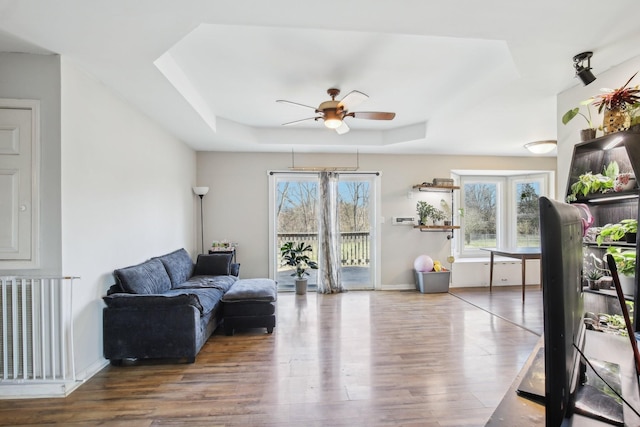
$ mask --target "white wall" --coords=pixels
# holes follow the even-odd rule
[[[62,273],[68,275],[77,275],[81,277],[74,290],[74,315],[76,362],[77,370],[89,375],[102,365],[102,297],[113,282],[112,271],[182,247],[194,253],[194,225],[196,201],[191,189],[195,182],[196,156],[192,149],[160,129],[157,125],[69,61],[64,57],[61,64],[62,79]]]
[[[565,112],[580,105],[581,102],[601,93],[601,88],[620,88],[632,75],[640,70],[640,55],[602,72],[594,68],[597,79],[588,86],[584,86],[576,80],[576,85],[558,95],[557,99],[558,125],[558,185],[557,198],[562,201],[567,193],[567,188],[570,164],[574,145],[580,142],[580,130],[587,127],[585,120],[580,117],[575,118],[565,126],[562,123],[561,119]],[[592,117],[595,125],[600,126],[602,122],[602,115],[598,115],[597,108],[591,107]],[[630,86],[640,85],[640,73],[631,81]],[[597,67],[597,52],[592,61],[593,66]],[[596,136],[602,136],[602,132],[598,131]],[[581,106],[581,112],[585,113],[585,109]],[[596,173],[602,171],[592,171]]]
[[[410,199],[406,196],[412,186],[437,177],[449,177],[452,169],[556,170],[556,158],[431,156],[425,155],[368,155],[360,154],[360,171],[382,171],[381,186],[382,215],[387,221],[381,226],[382,248],[381,283],[384,288],[389,289],[413,286],[414,280],[412,275],[413,261],[419,254],[427,254],[444,261],[449,253],[450,241],[446,239],[446,233],[420,232],[408,226],[391,226],[391,217],[415,213],[416,202],[427,195],[416,194]],[[210,186],[210,192],[204,197],[205,223],[205,247],[214,240],[226,239],[240,243],[237,255],[243,277],[267,277],[269,269],[268,222],[268,170],[287,170],[291,165],[291,153],[244,153],[198,152],[198,185]],[[348,166],[356,164],[354,156],[336,154],[332,155],[296,155],[296,165]]]
[[[60,224],[60,97],[60,57],[56,55],[40,55],[9,53],[0,53],[0,98],[33,99],[40,101],[41,164],[40,169],[40,264],[39,270],[0,270],[0,275],[20,274],[25,275],[48,274],[60,274],[61,265],[60,250],[61,235]]]

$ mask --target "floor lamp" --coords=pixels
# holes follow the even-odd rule
[[[202,253],[204,253],[204,241],[203,218],[203,197],[208,193],[209,189],[209,187],[193,187],[193,192],[200,197],[201,217],[201,245]]]

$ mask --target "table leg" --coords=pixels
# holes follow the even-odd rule
[[[494,263],[494,253],[492,250],[490,253],[490,292],[492,292],[493,273]]]
[[[524,305],[525,299],[525,289],[526,269],[526,258],[523,257],[521,260],[522,264],[522,302]]]

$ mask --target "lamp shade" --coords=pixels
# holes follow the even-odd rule
[[[524,147],[531,152],[537,154],[544,154],[552,151],[557,146],[557,141],[553,140],[546,140],[544,141],[538,141],[527,143]]]
[[[202,186],[193,187],[193,193],[199,196],[203,196],[207,194],[209,190],[209,187]]]

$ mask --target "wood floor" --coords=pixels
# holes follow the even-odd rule
[[[297,296],[291,293],[279,294],[277,327],[271,336],[260,330],[240,332],[231,338],[217,333],[209,339],[193,364],[142,363],[104,369],[64,399],[51,399],[0,401],[0,425],[137,426],[483,426],[538,341],[533,320],[541,310],[539,290],[527,291],[527,304],[522,308],[518,287],[501,290],[462,291],[453,294],[422,294],[412,291],[349,292],[345,294]],[[482,305],[507,314],[515,308],[532,313],[521,317],[529,322],[526,329],[504,315],[495,316],[482,309]]]

